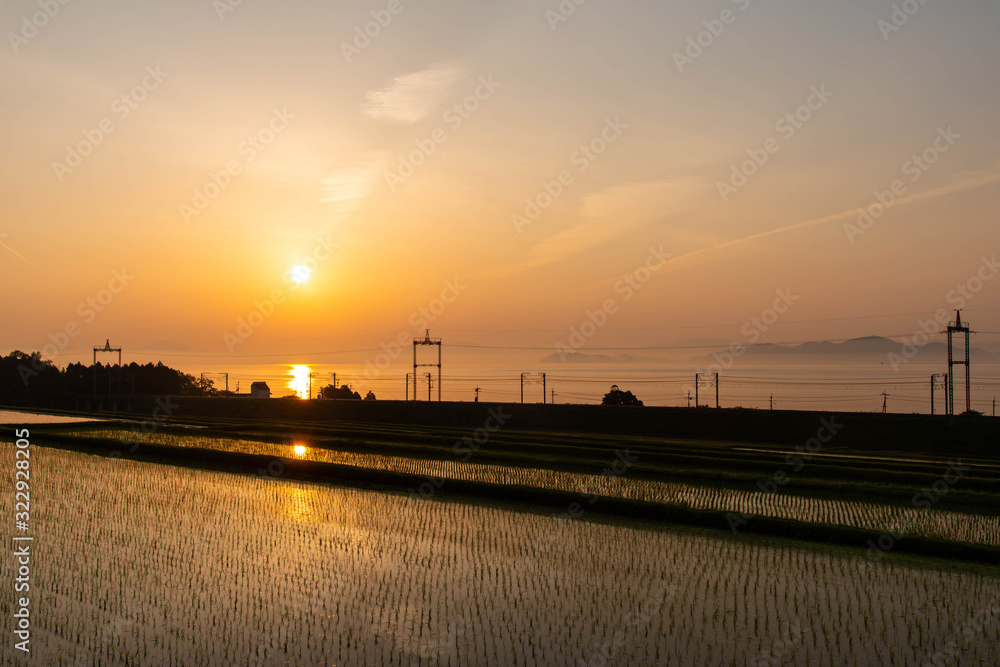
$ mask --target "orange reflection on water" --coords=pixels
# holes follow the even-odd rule
[[[286,515],[290,518],[299,521],[306,521],[312,519],[315,515],[313,508],[317,495],[317,491],[293,487],[283,487],[280,492],[284,499],[283,509]]]
[[[295,395],[299,398],[305,399],[310,398],[310,382],[311,368],[307,365],[291,365],[290,372],[292,378],[288,383],[288,388],[295,392]]]

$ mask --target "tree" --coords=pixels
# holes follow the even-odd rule
[[[353,391],[345,384],[338,388],[331,384],[324,387],[320,390],[320,397],[324,399],[347,400],[361,400],[360,394]]]
[[[633,395],[631,391],[623,391],[619,389],[618,385],[612,385],[611,389],[603,398],[602,405],[623,406],[643,406],[643,402]]]
[[[375,401],[376,397],[374,393],[370,390],[369,390],[366,395],[364,399],[364,400],[369,401]]]

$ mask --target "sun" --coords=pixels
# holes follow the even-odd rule
[[[308,267],[300,264],[295,266],[291,270],[291,278],[297,283],[302,284],[308,281],[311,275],[311,272]]]

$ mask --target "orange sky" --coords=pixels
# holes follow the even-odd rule
[[[207,354],[221,361],[294,351],[367,349],[415,332],[421,320],[449,341],[553,347],[611,298],[617,307],[586,346],[649,345],[700,337],[739,339],[742,324],[771,306],[778,289],[790,289],[800,298],[762,340],[787,341],[912,333],[921,315],[957,305],[947,297],[998,251],[995,213],[1000,195],[1000,132],[996,123],[999,9],[993,4],[925,5],[898,30],[886,31],[892,3],[845,2],[819,7],[786,2],[587,3],[562,22],[545,13],[559,3],[407,2],[363,49],[353,40],[387,3],[246,3],[220,15],[209,1],[146,2],[70,3],[32,34],[33,3],[6,3],[0,12],[9,37],[0,55],[4,201],[0,255],[4,318],[0,349],[40,349],[69,327],[80,332],[58,350],[57,363],[89,358],[91,346],[108,338],[151,359],[180,364],[171,354]],[[968,317],[981,330],[1000,331],[998,281],[986,281],[967,303]],[[862,234],[844,228],[896,182],[896,202]],[[652,248],[667,259],[626,300],[615,284],[648,263]],[[433,319],[415,315],[441,295],[455,281],[457,295]],[[243,337],[239,323],[260,308],[267,315]],[[312,269],[306,283],[294,283],[288,271],[303,263]],[[708,44],[691,61],[690,38]]]

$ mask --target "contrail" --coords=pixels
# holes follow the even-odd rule
[[[15,250],[1,241],[0,240],[0,245],[6,249],[26,263],[34,268],[38,269],[39,267],[26,258]]]
[[[852,218],[858,214],[860,208],[853,208],[839,213],[800,222],[744,237],[727,241],[716,245],[675,256],[664,261],[661,265],[696,256],[794,230]],[[978,188],[987,185],[1000,182],[1000,165],[994,169],[970,174],[963,180],[920,193],[899,198],[892,207],[924,201]]]

